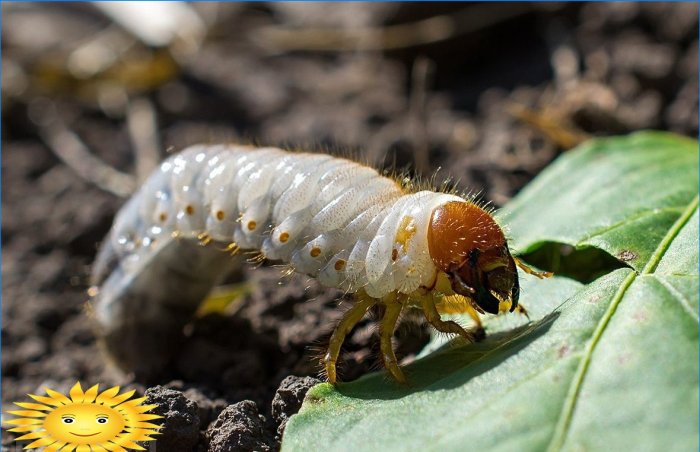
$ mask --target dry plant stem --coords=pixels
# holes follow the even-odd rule
[[[161,148],[158,133],[156,111],[152,103],[147,98],[138,98],[131,102],[128,107],[127,114],[127,121],[131,142],[135,152],[136,160],[136,172],[139,183],[142,183],[161,161],[161,156],[159,150]]]
[[[514,103],[508,107],[507,111],[513,116],[538,130],[558,146],[564,149],[570,149],[589,139],[591,137],[584,132],[572,126],[567,125],[565,118],[555,116],[545,110],[541,111],[537,111],[530,109],[526,106]]]
[[[421,56],[414,63],[412,73],[412,90],[410,102],[411,106],[411,119],[409,123],[411,126],[409,133],[413,136],[414,150],[414,161],[417,172],[425,175],[430,170],[426,104],[427,100],[427,93],[432,80],[432,76],[434,69],[434,63],[430,60]]]
[[[528,4],[509,4],[506,8],[501,5],[474,5],[452,14],[440,15],[410,23],[382,27],[347,29],[315,28],[294,29],[272,26],[264,28],[254,34],[254,40],[263,47],[272,52],[283,52],[303,50],[312,51],[353,51],[360,50],[379,51],[405,48],[442,41],[459,35],[476,31],[523,14],[531,10]]]
[[[136,183],[134,178],[111,167],[93,154],[74,132],[70,130],[56,118],[48,125],[40,129],[39,133],[45,143],[59,158],[82,178],[120,197],[127,197],[135,191]]]
[[[357,294],[357,301],[344,315],[332,334],[327,352],[324,359],[324,364],[328,380],[331,384],[335,384],[337,380],[336,365],[341,347],[347,335],[352,329],[364,316],[370,308],[377,304],[378,300],[369,297],[363,294]]]

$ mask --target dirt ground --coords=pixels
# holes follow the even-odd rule
[[[502,205],[560,153],[590,136],[618,134],[645,128],[672,130],[692,137],[698,134],[698,6],[692,3],[490,4],[363,4],[193,4],[205,22],[206,36],[196,49],[147,47],[133,38],[89,4],[2,4],[2,406],[48,388],[64,392],[78,379],[86,384],[121,385],[147,394],[165,417],[165,430],[158,442],[159,451],[278,450],[285,421],[298,409],[306,390],[317,381],[319,356],[342,309],[338,307],[339,295],[302,276],[282,277],[275,266],[245,267],[241,280],[249,281],[250,291],[226,309],[197,317],[186,329],[187,340],[172,364],[155,381],[138,381],[105,364],[85,309],[90,266],[115,214],[137,182],[167,151],[199,142],[235,141],[341,151],[383,168],[406,170],[407,174],[477,192],[496,207]],[[364,320],[345,343],[340,373],[346,382],[377,368],[377,337],[371,318]],[[408,362],[430,338],[427,328],[408,317],[397,331],[398,355]],[[91,42],[115,49],[116,59],[99,68],[86,69],[78,51]],[[15,436],[3,431],[3,447],[11,445]]]

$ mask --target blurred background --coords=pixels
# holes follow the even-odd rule
[[[282,286],[277,268],[245,269],[241,279],[249,281],[237,303],[202,313],[186,331],[188,339],[178,358],[158,381],[140,382],[112,370],[100,356],[85,309],[88,269],[118,207],[167,153],[194,143],[230,141],[349,153],[380,168],[393,168],[476,192],[496,206],[503,205],[556,156],[592,136],[619,134],[646,128],[668,130],[695,137],[698,132],[698,3],[147,3],[2,3],[2,400],[4,404],[47,386],[64,392],[78,379],[91,383],[120,384],[143,391],[152,384],[165,384],[198,404],[199,429],[177,443],[185,449],[214,450],[206,427],[226,405],[250,398],[266,416],[265,441],[271,448],[277,447],[279,416],[270,415],[270,403],[281,381],[288,375],[316,375],[318,354],[340,313],[336,306],[337,295],[302,277],[288,278]],[[346,344],[342,373],[348,381],[375,366],[376,348],[373,324],[366,320]],[[425,329],[408,323],[397,332],[399,354],[409,361],[428,338]],[[4,445],[13,437],[3,432]]]

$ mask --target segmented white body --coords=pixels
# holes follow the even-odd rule
[[[380,175],[376,170],[352,161],[323,154],[293,153],[274,148],[253,148],[227,145],[201,146],[188,148],[164,161],[118,214],[108,240],[126,273],[139,271],[142,262],[165,241],[175,235],[180,239],[196,239],[206,235],[215,241],[225,243],[235,242],[241,249],[259,250],[265,258],[287,262],[297,271],[317,278],[321,284],[351,292],[364,289],[369,296],[379,298],[393,292],[409,294],[422,286],[432,287],[437,271],[428,252],[427,230],[433,209],[449,201],[463,201],[455,195],[425,191],[406,194],[394,180]]]

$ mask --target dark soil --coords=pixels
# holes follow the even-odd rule
[[[76,134],[94,155],[125,174],[140,174],[152,167],[142,138],[156,132],[161,149],[180,149],[192,143],[230,140],[345,152],[383,168],[393,168],[440,183],[451,177],[459,188],[473,190],[496,206],[502,205],[561,152],[589,136],[625,133],[653,127],[698,136],[698,4],[611,3],[571,4],[256,4],[194,5],[211,21],[207,38],[197,52],[173,59],[165,52],[134,43],[111,67],[81,79],[68,67],[71,52],[97,36],[110,21],[87,4],[36,4],[22,6],[3,3],[2,206],[2,397],[4,407],[46,387],[65,393],[78,379],[85,384],[120,385],[146,394],[165,420],[158,450],[180,451],[278,450],[284,426],[318,376],[318,359],[344,306],[338,307],[339,295],[302,276],[282,277],[275,266],[247,267],[241,278],[251,282],[252,291],[230,310],[197,317],[186,329],[187,340],[170,367],[155,381],[138,381],[111,368],[98,349],[86,310],[88,275],[97,248],[124,199],[112,193],[129,189],[113,180],[107,191],[95,185],[96,168],[83,158],[67,166],[72,146],[57,139],[67,130]],[[376,51],[333,40],[352,27],[387,27],[419,21],[440,14],[460,25],[452,35],[433,43],[411,43]],[[346,382],[376,368],[377,340],[372,319],[365,319],[346,341],[340,373]],[[426,327],[406,318],[396,335],[399,357],[409,361],[429,339]],[[276,32],[326,26],[323,40],[306,43],[297,35],[281,40]],[[157,119],[152,129],[139,113],[144,105]],[[139,76],[123,70],[141,64],[150,69]],[[3,431],[3,446],[11,445],[15,436]],[[312,50],[334,42],[343,49]],[[128,36],[114,25],[109,33]],[[481,26],[475,18],[492,18]]]

